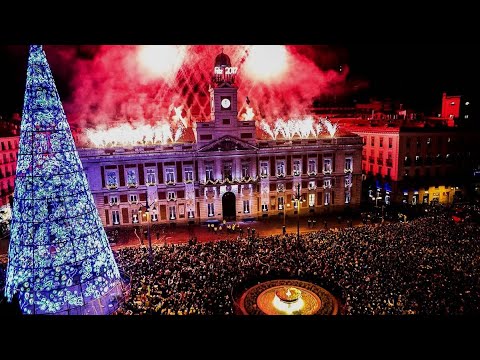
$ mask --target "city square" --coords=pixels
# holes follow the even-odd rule
[[[53,64],[48,61],[50,50],[58,67],[61,47],[33,45],[29,47],[23,113],[2,119],[2,238],[0,242],[0,301],[5,313],[68,315],[422,315],[479,314],[480,308],[478,261],[480,253],[480,158],[477,151],[478,127],[473,121],[475,100],[466,95],[452,95],[439,88],[434,114],[418,111],[391,98],[358,102],[356,91],[337,90],[362,83],[348,76],[348,65],[343,63],[325,70],[306,55],[324,48],[275,45],[242,46],[193,45],[97,46],[86,60],[78,61],[69,101],[59,99]],[[105,70],[105,65],[128,75],[125,79]]]

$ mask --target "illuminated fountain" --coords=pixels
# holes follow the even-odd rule
[[[275,291],[273,302],[272,303],[276,309],[289,315],[293,314],[302,310],[304,306],[304,302],[302,298],[302,294],[300,290],[294,287],[283,287]]]

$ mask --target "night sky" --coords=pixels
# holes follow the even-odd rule
[[[351,68],[347,81],[353,84],[358,83],[369,84],[348,99],[356,98],[360,103],[371,97],[384,98],[388,97],[403,103],[408,107],[430,114],[434,111],[438,111],[443,90],[452,95],[459,94],[473,96],[474,79],[478,78],[478,57],[475,47],[467,44],[350,44],[318,47],[316,51],[320,53],[316,61],[321,68],[334,68],[341,64],[346,64]],[[0,46],[0,77],[1,81],[0,114],[7,114],[15,112],[21,112],[25,82],[28,46]],[[63,67],[51,65],[62,100],[68,100],[71,90],[69,84],[72,69],[67,64]],[[87,57],[91,54],[81,52],[85,49],[79,47],[79,54]],[[49,47],[46,47],[47,57],[50,61]],[[328,53],[328,56],[322,56],[321,52]]]

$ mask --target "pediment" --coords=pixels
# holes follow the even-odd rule
[[[237,151],[256,150],[256,147],[244,141],[232,136],[226,135],[206,145],[199,149],[199,152],[216,151]]]

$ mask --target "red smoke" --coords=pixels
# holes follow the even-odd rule
[[[70,68],[72,78],[70,84],[72,91],[69,101],[63,101],[70,123],[83,127],[104,127],[118,125],[125,122],[153,124],[160,119],[169,119],[174,114],[172,105],[177,107],[183,105],[183,115],[192,121],[209,120],[210,106],[208,90],[212,77],[215,57],[222,51],[230,57],[233,66],[239,66],[236,83],[239,88],[239,118],[245,110],[245,98],[249,97],[257,119],[265,119],[272,121],[279,117],[286,119],[295,116],[307,114],[313,98],[319,95],[336,92],[343,88],[348,69],[345,65],[342,72],[331,70],[325,71],[319,68],[314,61],[316,54],[305,46],[287,46],[288,66],[282,74],[273,81],[266,82],[250,78],[247,72],[241,70],[252,47],[238,45],[230,46],[198,45],[185,47],[185,57],[176,75],[167,79],[147,73],[139,64],[139,46],[101,46],[93,48],[85,47],[88,56],[78,56],[78,50],[66,47],[50,47],[46,50],[54,72],[58,72],[54,67]]]

